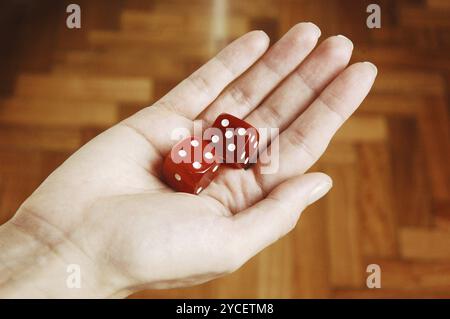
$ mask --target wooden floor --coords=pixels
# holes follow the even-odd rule
[[[450,143],[449,138],[450,28],[450,4],[449,0],[377,1],[382,7],[382,29],[370,31],[365,25],[367,1],[311,0],[188,1],[182,0],[126,1],[114,0],[78,1],[82,9],[82,30],[65,29],[65,6],[71,2],[42,0],[28,8],[25,2],[2,1],[0,11],[0,223],[5,222],[47,175],[84,143],[101,131],[144,106],[151,104],[233,38],[251,29],[264,29],[274,41],[298,21],[313,21],[321,27],[323,37],[342,33],[355,41],[354,61],[369,60],[378,65],[379,75],[372,93],[357,113],[340,131],[315,169],[323,170],[333,177],[335,186],[329,195],[305,213],[295,231],[253,259],[233,275],[191,289],[141,292],[136,297],[262,297],[266,298],[353,297],[450,297]],[[366,266],[372,263],[381,265],[382,289],[366,289]]]

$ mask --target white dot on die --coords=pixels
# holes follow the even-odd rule
[[[187,154],[188,153],[184,150],[179,150],[178,154],[180,155],[178,156],[185,157]]]
[[[228,148],[229,151],[234,151],[236,148],[237,147],[233,144],[229,144],[227,148]]]
[[[227,127],[229,124],[229,120],[227,119],[223,119],[221,122],[221,124],[223,127]]]
[[[176,173],[174,176],[177,181],[180,181],[181,180],[181,176],[180,175]]]
[[[231,138],[233,136],[233,132],[231,131],[226,131],[225,134],[226,139],[227,138]]]
[[[244,164],[247,164],[249,160],[249,158],[246,158],[245,162],[244,160]]]
[[[253,134],[250,140],[250,142],[253,142],[255,138],[255,137]]]
[[[201,164],[198,162],[193,162],[193,164],[192,164],[195,169],[200,169],[201,168]]]
[[[212,159],[213,158],[213,154],[210,152],[206,152],[204,156],[206,159]]]
[[[200,143],[196,140],[192,140],[190,144],[194,147],[197,147],[199,144]]]
[[[219,165],[217,165],[213,168],[212,172],[218,171],[217,170],[219,167]]]
[[[241,159],[245,159],[244,158],[246,154],[246,152],[244,151],[241,156]]]
[[[202,191],[202,187],[200,187],[196,190],[196,194],[198,194]]]
[[[246,131],[244,128],[239,128],[238,130],[238,134],[241,136],[245,135]]]
[[[256,150],[257,144],[258,146],[258,141],[256,141],[253,146]]]
[[[219,140],[219,136],[215,135],[212,136],[212,141],[213,143],[217,143]]]

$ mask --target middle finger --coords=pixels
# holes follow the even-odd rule
[[[245,119],[255,127],[260,128],[278,128],[280,133],[302,113],[306,108],[318,95],[347,65],[350,59],[353,49],[353,45],[351,41],[345,37],[340,35],[331,37],[322,42],[306,59],[268,98]],[[269,140],[275,138],[274,134],[262,134],[259,142],[260,150],[264,149]]]
[[[311,23],[299,23],[288,31],[262,58],[243,75],[222,92],[218,98],[203,112],[199,115],[198,119],[202,120],[206,126],[210,126],[218,115],[223,112],[230,113],[240,118],[243,118],[259,105],[262,100],[289,74],[293,71],[314,48],[320,35],[320,31],[318,27]]]

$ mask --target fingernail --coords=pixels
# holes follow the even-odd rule
[[[368,65],[374,70],[375,74],[377,74],[378,70],[376,66],[372,63],[367,61],[364,61],[366,62],[362,62]]]
[[[254,33],[258,33],[257,34],[262,36],[267,39],[268,39],[268,37],[267,33],[263,30],[254,30]]]
[[[332,186],[332,182],[330,181],[324,181],[317,185],[311,192],[308,197],[307,205],[309,205],[315,202],[321,198],[326,194],[328,193]]]
[[[315,24],[311,22],[305,22],[311,25],[315,28],[318,38],[319,37],[321,36],[321,31],[319,27]]]
[[[354,46],[352,41],[347,37],[343,35],[340,34],[336,36],[344,39],[348,41],[352,48],[352,50]]]

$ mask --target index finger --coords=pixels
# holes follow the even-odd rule
[[[123,121],[123,123],[147,139],[159,153],[167,153],[173,145],[172,134],[173,130],[184,128],[192,132],[193,126],[193,121],[220,93],[226,86],[247,69],[267,50],[269,39],[263,31],[252,31],[239,38],[226,47],[216,56],[183,81],[152,106],[145,108]]]
[[[269,40],[268,36],[262,31],[253,31],[246,34],[233,42],[225,48],[209,61],[180,83],[153,106],[158,107],[166,108],[192,120],[196,118],[220,93],[225,87],[248,69],[252,65],[257,61],[268,48]]]

